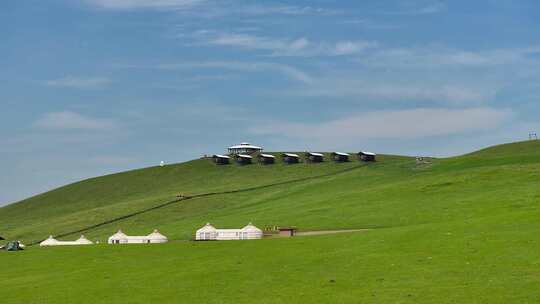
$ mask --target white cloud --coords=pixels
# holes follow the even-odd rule
[[[83,77],[67,76],[67,77],[46,81],[45,83],[47,86],[56,87],[72,88],[81,89],[94,89],[103,87],[110,84],[112,82],[109,78],[103,77]]]
[[[412,139],[425,137],[458,134],[469,132],[490,130],[500,126],[511,118],[513,113],[506,109],[483,108],[452,109],[440,108],[431,109],[424,108],[405,110],[365,112],[330,121],[318,123],[301,123],[281,122],[259,125],[251,129],[252,133],[265,135],[269,134],[328,143],[341,143],[348,141],[374,139]]]
[[[278,51],[294,51],[302,49],[308,46],[309,43],[306,38],[300,38],[296,40],[279,40],[245,34],[221,34],[216,37],[209,40],[208,43],[216,45],[231,46],[253,49],[258,49]]]
[[[113,129],[117,126],[116,123],[111,120],[88,117],[71,111],[64,111],[58,112],[47,113],[34,123],[34,126],[40,128],[60,130],[109,130]]]
[[[427,67],[432,68],[441,67],[445,68],[469,66],[470,67],[477,67],[496,66],[520,63],[531,61],[528,56],[540,52],[540,46],[534,46],[523,48],[494,49],[474,51],[458,50],[441,47],[432,47],[428,46],[426,47],[383,49],[379,49],[371,54],[358,59],[358,63],[374,67],[403,68],[410,68]]]
[[[187,8],[195,6],[207,1],[203,0],[87,0],[87,2],[95,6],[106,9],[124,10],[137,9],[152,9],[175,8]]]
[[[411,2],[403,2],[404,4],[400,10],[388,11],[383,12],[384,14],[397,15],[423,15],[434,14],[439,13],[445,11],[447,7],[443,2],[439,1],[413,1]]]
[[[253,15],[281,14],[286,15],[298,15],[315,14],[332,15],[342,13],[338,10],[318,7],[305,6],[301,7],[300,6],[268,4],[264,5],[259,4],[257,5],[252,5],[246,6],[239,8],[240,12],[244,14]]]
[[[308,97],[326,97],[331,98],[342,97],[353,98],[362,102],[385,101],[428,101],[434,103],[440,103],[456,105],[475,104],[481,104],[493,99],[497,92],[494,88],[483,86],[477,83],[473,85],[460,83],[456,84],[435,83],[431,83],[427,80],[420,84],[413,82],[408,83],[404,81],[370,79],[362,75],[358,76],[354,75],[338,75],[330,77],[319,78],[313,80],[309,88],[301,88],[280,92],[280,94]]]
[[[205,62],[191,62],[167,64],[158,65],[157,68],[162,69],[195,69],[199,68],[216,69],[222,69],[239,71],[250,72],[275,71],[281,73],[294,80],[305,83],[310,83],[312,80],[310,76],[304,72],[291,66],[282,64],[266,62],[249,62],[227,61],[207,61]]]
[[[295,39],[288,39],[272,38],[247,34],[229,33],[223,33],[216,35],[211,32],[204,32],[202,36],[202,42],[213,45],[237,47],[248,49],[271,51],[271,56],[338,56],[356,54],[360,53],[368,49],[374,48],[378,46],[377,42],[360,40],[356,41],[349,40],[332,43],[326,42],[310,42],[307,38],[303,37]]]
[[[363,51],[369,48],[373,48],[377,46],[377,43],[373,42],[365,41],[340,41],[330,48],[330,54],[337,55],[346,55],[358,53]]]

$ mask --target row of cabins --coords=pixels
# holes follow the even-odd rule
[[[230,164],[232,158],[239,164],[244,165],[253,163],[254,156],[247,154],[241,154],[225,155],[215,154],[212,158],[216,164],[221,165]],[[323,153],[306,152],[304,158],[306,162],[314,163],[325,162],[325,157]],[[283,153],[281,156],[282,162],[289,164],[294,164],[302,162],[300,155],[291,153]],[[260,153],[256,157],[258,163],[263,164],[274,164],[276,161],[276,155]],[[333,152],[331,155],[332,160],[336,162],[350,162],[350,154],[342,152]],[[356,154],[359,161],[371,162],[376,160],[376,154],[369,152],[360,152]]]

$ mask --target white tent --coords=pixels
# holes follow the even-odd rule
[[[217,229],[208,222],[206,225],[196,231],[196,240],[237,240],[258,239],[262,238],[263,234],[262,230],[261,230],[250,223],[244,227],[240,229]]]
[[[121,230],[117,230],[119,231],[108,238],[108,244],[141,244],[160,243],[164,243],[168,242],[168,238],[157,231],[159,230],[155,230],[150,234],[146,236],[129,236],[125,234]]]
[[[167,237],[160,233],[159,232],[156,228],[152,233],[147,236],[147,238],[150,242],[151,243],[164,243],[168,242],[168,241]]]
[[[40,246],[54,246],[75,245],[89,245],[94,243],[84,237],[84,235],[80,235],[82,236],[78,239],[74,241],[61,241],[57,240],[51,236],[49,236],[49,238],[45,240],[40,243]]]

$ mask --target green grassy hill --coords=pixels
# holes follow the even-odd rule
[[[432,164],[417,164],[413,158],[383,155],[377,163],[365,164],[360,162],[286,165],[217,166],[206,160],[197,160],[181,164],[130,171],[75,183],[0,209],[0,235],[28,242],[38,241],[50,234],[75,238],[81,229],[89,239],[104,241],[120,227],[129,234],[148,233],[156,227],[173,241],[167,244],[152,246],[99,246],[60,248],[31,248],[21,253],[0,253],[0,259],[4,264],[17,265],[17,275],[0,274],[0,289],[15,296],[6,303],[74,302],[91,303],[132,302],[245,303],[540,303],[540,242],[540,141],[530,141],[493,147],[459,157],[432,160]],[[367,232],[242,242],[188,242],[196,229],[209,221],[220,227],[239,227],[250,221],[260,227],[275,225],[297,226],[302,230],[370,228]],[[177,194],[196,196],[190,199],[175,201]]]

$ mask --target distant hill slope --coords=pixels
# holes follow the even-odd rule
[[[129,233],[147,233],[156,227],[173,239],[189,239],[196,228],[209,221],[221,226],[239,226],[251,221],[262,227],[274,225],[295,225],[304,230],[391,227],[468,220],[483,217],[503,217],[512,212],[538,212],[536,204],[540,197],[540,142],[532,141],[497,146],[459,157],[433,160],[430,165],[417,165],[413,158],[394,156],[382,156],[377,163],[365,164],[359,162],[286,165],[282,164],[238,166],[234,164],[226,166],[215,166],[207,158],[179,164],[137,170],[90,179],[66,186],[5,207],[0,208],[0,231],[4,237],[21,239],[25,242],[35,242],[49,235],[65,234],[129,215],[135,215],[84,231],[89,237],[104,240],[119,227]],[[192,195],[227,191],[247,188],[245,192],[206,196],[173,203],[177,194]],[[168,202],[172,203],[160,208],[148,210]],[[260,186],[269,186],[261,189],[251,189]]]

